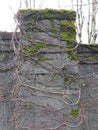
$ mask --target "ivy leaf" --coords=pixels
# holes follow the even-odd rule
[[[77,109],[72,109],[71,111],[71,115],[75,117],[78,116],[79,112],[79,110]]]

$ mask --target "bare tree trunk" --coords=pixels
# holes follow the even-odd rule
[[[22,5],[22,2],[20,1],[19,9],[21,9]]]
[[[60,1],[58,0],[58,9],[60,9]]]
[[[88,0],[88,16],[87,29],[88,41],[89,44],[91,41],[91,35],[90,31],[91,25],[91,20],[90,15],[91,13],[90,0]]]
[[[41,9],[44,3],[44,0],[41,0],[39,4],[39,9]]]
[[[33,9],[35,9],[35,0],[33,0]]]
[[[31,0],[30,1],[30,10],[32,8],[31,1]]]
[[[91,36],[92,40],[91,38],[91,42],[93,45],[96,41],[97,36],[96,31],[96,20],[97,6],[97,0],[92,0],[92,10],[91,23]]]
[[[28,7],[28,0],[25,0],[25,3],[27,9]]]
[[[77,30],[77,36],[80,43],[80,39],[79,28],[79,23],[78,25],[79,17],[79,11],[78,4],[79,0],[77,0],[76,4],[77,2],[77,24],[76,22]]]
[[[83,6],[82,4],[82,0],[77,0],[77,34],[79,42],[80,44],[82,41],[82,35],[83,23],[83,19],[84,21],[82,12],[83,11],[82,6]]]
[[[96,31],[96,21],[97,7],[98,6],[97,3],[98,0],[92,0],[92,3],[91,0],[88,0],[88,13],[87,28],[88,42],[89,44],[93,44],[96,43],[97,35],[98,35]],[[79,42],[80,44],[82,41],[82,33],[84,20],[83,11],[83,2],[82,4],[83,0],[78,0],[76,1],[77,3],[77,34]]]
[[[73,9],[73,0],[71,0],[72,6],[72,11]]]

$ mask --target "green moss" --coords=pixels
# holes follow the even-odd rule
[[[46,56],[40,55],[42,56],[39,56],[38,62],[43,62],[47,60],[51,60],[51,59],[44,57]]]
[[[71,83],[75,81],[75,79],[71,77],[65,77],[64,80],[65,83]]]
[[[53,20],[50,20],[51,28],[55,28],[55,25]]]
[[[65,21],[61,21],[59,24],[62,26],[64,26],[72,28],[74,30],[76,30],[76,28],[75,24],[71,21],[63,20]]]
[[[77,109],[72,109],[71,114],[71,115],[75,117],[78,116],[79,112],[79,110]]]
[[[30,26],[28,25],[33,25],[35,22],[35,20],[33,19],[31,19],[27,21],[27,25]]]
[[[67,41],[72,42],[76,40],[76,35],[73,35],[73,33],[67,32],[61,32],[61,36],[62,40],[63,40]]]
[[[69,60],[73,60],[77,61],[78,59],[77,49],[76,51],[74,50],[75,51],[71,51],[76,45],[75,46],[74,42],[67,42],[66,46],[65,51],[67,51],[68,57],[71,59]]]
[[[55,28],[55,24],[54,20],[51,19],[50,21],[51,29],[49,29],[49,32],[51,32],[55,34],[57,34],[58,31],[56,27]]]
[[[28,56],[32,56],[33,57],[41,48],[46,47],[46,44],[44,43],[39,42],[37,43],[36,43],[32,45],[29,46],[24,44],[22,46],[23,50],[22,48],[22,53],[23,53]],[[40,60],[43,61],[45,59],[42,57],[40,57]]]
[[[64,81],[65,83],[70,82],[70,79],[66,77],[65,76]]]
[[[67,41],[65,50],[67,51],[71,51],[71,48],[72,50],[75,46],[74,42],[69,42]]]
[[[27,110],[31,110],[33,107],[34,106],[30,103],[28,103],[24,105],[24,109]]]
[[[43,19],[44,18],[49,19],[53,18],[54,14],[53,16],[53,12],[52,14],[51,11],[50,12],[47,8],[46,10],[42,10],[41,18]]]
[[[38,42],[37,44],[36,42],[36,47],[39,49],[47,46],[46,45],[45,43]]]
[[[22,50],[22,54],[23,53],[28,56],[34,56],[34,52],[35,52],[33,48],[31,47],[26,47]]]
[[[28,18],[27,19],[29,18],[30,20],[30,18],[38,20],[43,19],[66,19],[71,21],[75,21],[76,17],[76,12],[72,10],[62,10],[48,9],[34,10],[29,9],[27,10],[19,10],[19,12],[17,14],[18,19],[22,19],[20,18],[24,19]]]
[[[77,52],[68,52],[69,58],[72,60],[76,60],[77,62],[78,58]]]
[[[40,56],[39,59],[40,62],[43,62],[47,59],[43,56]]]

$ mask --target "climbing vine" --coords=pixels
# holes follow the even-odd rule
[[[20,26],[20,30],[22,30],[21,35],[23,42],[19,43],[19,45],[17,61],[20,62],[20,67],[17,68],[16,72],[18,79],[18,86],[21,90],[19,98],[19,103],[25,104],[23,105],[23,109],[19,106],[20,110],[19,111],[20,114],[17,114],[17,118],[18,120],[20,115],[21,117],[22,111],[28,112],[29,111],[35,112],[37,126],[33,126],[34,122],[31,126],[32,117],[31,119],[30,117],[30,121],[26,127],[23,118],[17,126],[17,128],[36,129],[44,130],[48,129],[51,130],[61,128],[72,127],[76,127],[80,125],[82,123],[83,119],[80,106],[79,104],[80,100],[81,92],[81,88],[77,78],[78,78],[78,71],[74,72],[74,67],[78,62],[78,58],[75,58],[74,54],[71,50],[76,46],[71,43],[75,41],[75,31],[72,32],[73,37],[71,41],[70,36],[68,31],[65,36],[65,32],[61,32],[62,28],[62,26],[70,24],[69,28],[75,29],[74,24],[73,26],[71,22],[64,21],[63,23],[61,20],[52,20],[52,22],[45,21],[49,24],[48,28],[50,31],[52,26],[54,26],[54,30],[58,25],[60,27],[58,33],[53,34],[53,32],[46,31],[48,30],[42,27],[38,26],[38,22],[44,24],[41,20],[40,22],[41,16],[38,20],[34,20],[32,27],[32,22],[29,18],[29,21],[31,22],[27,22],[27,26],[29,24],[28,28],[27,27],[25,23],[26,29],[22,29],[23,25]],[[27,95],[27,97],[32,98],[36,97],[36,100],[28,100],[22,97],[24,97],[25,89],[29,95]],[[50,15],[50,9],[49,11],[49,15],[44,14],[44,10],[42,13],[45,15],[42,17],[49,18],[54,17],[55,13],[54,13]],[[71,89],[70,86],[73,82],[74,85],[74,83],[78,84],[78,87],[76,88]],[[43,40],[39,37],[44,33],[45,34],[47,38]],[[28,64],[30,68],[28,68],[28,65],[23,71],[24,65],[25,65]],[[44,125],[42,121],[42,120],[46,119],[46,124]],[[71,46],[65,46],[69,44],[68,43],[66,44],[65,40],[69,42]],[[22,57],[23,61],[18,60],[18,57]],[[59,59],[57,56],[57,62],[55,58],[55,55],[59,55]],[[62,40],[65,42],[63,46],[61,42]],[[40,36],[36,35],[39,33],[38,30],[40,30]],[[73,67],[73,70],[70,70],[69,67]],[[31,32],[31,28],[35,31]],[[75,95],[74,101],[73,99],[73,95]],[[13,47],[15,46],[13,40]],[[77,60],[73,63],[71,62],[75,60]],[[57,40],[57,43],[55,43],[55,40]],[[28,29],[29,27],[30,29],[29,31]],[[37,30],[37,34],[35,34],[36,32]],[[66,63],[64,61],[65,59]],[[29,79],[30,83],[28,81]],[[67,62],[66,60],[67,57]],[[25,70],[27,69],[28,71]],[[32,76],[30,75],[33,74]],[[26,80],[23,79],[25,78]],[[24,125],[19,125],[22,124]]]

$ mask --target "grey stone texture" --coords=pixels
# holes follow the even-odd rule
[[[70,51],[75,45],[75,40],[71,43],[67,40],[61,38],[60,27],[59,23],[67,19],[59,17],[61,18],[52,19],[52,21],[45,16],[45,19],[36,20],[34,26],[30,24],[29,29],[27,26],[27,20],[31,18],[32,14],[30,14],[18,21],[24,20],[20,23],[21,27],[21,32],[22,36],[18,41],[14,39],[18,50],[20,46],[19,54],[16,60],[14,59],[16,55],[13,49],[12,44],[11,38],[12,34],[11,33],[7,35],[1,33],[0,50],[0,130],[62,130],[98,130],[98,124],[97,126],[98,118],[98,91],[97,87],[98,83],[98,72],[97,74],[98,66],[98,52],[97,50],[98,46],[80,45],[74,52]],[[72,34],[75,35],[75,33]],[[78,56],[78,58],[75,57]]]

